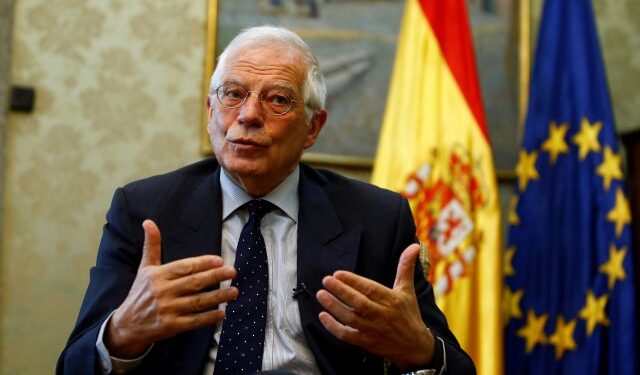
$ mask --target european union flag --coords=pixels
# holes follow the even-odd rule
[[[525,131],[517,167],[517,193],[511,202],[509,240],[505,256],[505,274],[504,307],[506,326],[505,347],[507,374],[637,374],[635,313],[630,222],[631,214],[624,183],[604,69],[590,0],[547,0],[544,7],[533,73]]]

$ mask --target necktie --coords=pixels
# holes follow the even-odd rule
[[[249,219],[241,231],[236,251],[235,267],[238,273],[230,285],[237,287],[240,295],[226,305],[226,312],[217,353],[214,375],[255,373],[261,370],[267,309],[268,280],[268,264],[265,243],[260,230],[260,219],[273,205],[265,200],[254,199],[246,204],[249,214]]]

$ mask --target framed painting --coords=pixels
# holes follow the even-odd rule
[[[317,55],[327,83],[329,119],[317,143],[302,158],[308,162],[346,167],[371,168],[375,154],[395,55],[396,43],[404,7],[405,0],[332,0],[249,0],[245,1],[223,0],[208,0],[208,26],[203,93],[207,92],[210,77],[215,65],[215,59],[233,36],[246,27],[265,24],[282,25],[299,33]],[[499,175],[510,176],[517,161],[518,133],[526,100],[530,55],[530,0],[467,0],[489,130]],[[212,154],[206,130],[206,109],[204,109],[201,130],[201,147],[204,154]]]

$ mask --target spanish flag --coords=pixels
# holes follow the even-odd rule
[[[453,331],[463,347],[472,356],[480,375],[502,374],[502,330],[500,301],[502,286],[501,236],[499,207],[493,161],[483,109],[465,0],[407,0],[399,37],[398,48],[372,178],[374,184],[400,192],[409,199],[417,226],[417,235],[428,251],[431,267],[428,276],[433,285],[438,305],[444,312]]]

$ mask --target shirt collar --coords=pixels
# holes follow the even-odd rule
[[[298,193],[299,176],[300,172],[298,165],[295,170],[288,176],[275,188],[261,199],[268,201],[280,209],[295,222],[297,223],[299,206]],[[220,181],[222,193],[223,209],[223,221],[235,211],[246,203],[253,199],[250,195],[239,186],[228,176],[226,171],[223,168],[220,174]]]

